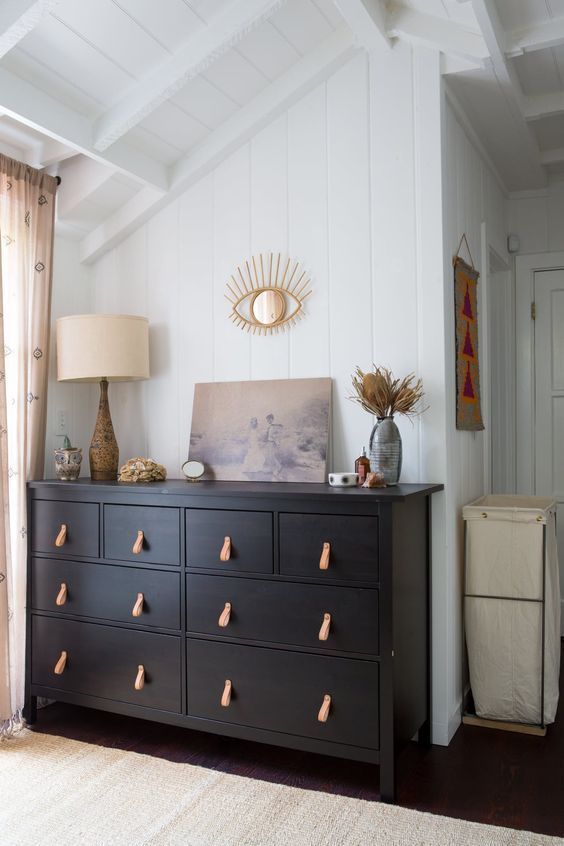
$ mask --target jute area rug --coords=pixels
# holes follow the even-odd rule
[[[563,839],[460,821],[383,804],[273,784],[126,751],[25,731],[0,745],[0,843],[4,846],[179,846],[379,846],[524,846],[564,843]]]

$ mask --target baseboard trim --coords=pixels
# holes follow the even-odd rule
[[[460,702],[455,708],[450,717],[447,723],[432,722],[432,743],[435,745],[448,746],[461,724],[462,720],[462,707]]]

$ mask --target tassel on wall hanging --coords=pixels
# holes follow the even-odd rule
[[[455,297],[456,377],[457,400],[456,409],[456,429],[468,431],[479,431],[484,429],[481,409],[479,368],[477,287],[480,274],[475,268],[465,232],[461,238],[453,260]],[[470,265],[460,257],[460,250],[464,242],[470,261]]]

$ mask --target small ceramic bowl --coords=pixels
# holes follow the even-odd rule
[[[353,472],[339,472],[337,473],[330,473],[328,477],[329,483],[331,486],[340,487],[346,487],[358,485],[358,474]]]

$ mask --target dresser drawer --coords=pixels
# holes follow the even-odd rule
[[[34,615],[32,619],[32,684],[104,698],[177,713],[181,712],[181,639],[177,637],[68,620],[61,620]],[[134,688],[140,665],[145,669],[144,686],[139,691]],[[53,672],[64,650],[67,654],[66,664],[61,674]]]
[[[285,575],[291,575],[322,579],[379,581],[379,522],[377,517],[365,516],[298,514],[283,513],[279,515],[280,547],[280,572]]]
[[[95,503],[89,503],[43,500],[32,500],[32,548],[33,552],[58,553],[67,555],[99,557],[99,506]]]
[[[32,562],[32,606],[35,610],[52,611],[57,613],[91,617],[119,622],[137,623],[146,626],[175,629],[180,629],[180,574],[171,572],[62,560],[35,558]],[[139,603],[139,593],[143,599]]]
[[[254,726],[258,728],[373,749],[379,748],[379,668],[377,662],[314,655],[208,641],[188,639],[188,711],[190,715],[231,723]],[[320,722],[317,717],[327,694],[332,698],[326,722]],[[227,679],[232,682],[232,696],[227,708],[220,705]]]
[[[187,628],[190,632],[308,647],[378,655],[378,590],[302,584],[191,574],[187,577]],[[219,619],[225,611],[226,602],[230,605],[227,625],[219,626]],[[226,623],[227,613],[221,622]]]
[[[186,509],[186,547],[187,563],[188,567],[211,568],[215,570],[271,573],[273,569],[273,518],[271,512],[260,512],[196,509]]]
[[[104,558],[116,560],[126,560],[159,564],[180,565],[180,511],[176,508],[146,506],[106,505],[104,509]],[[142,540],[138,535],[143,532]]]

